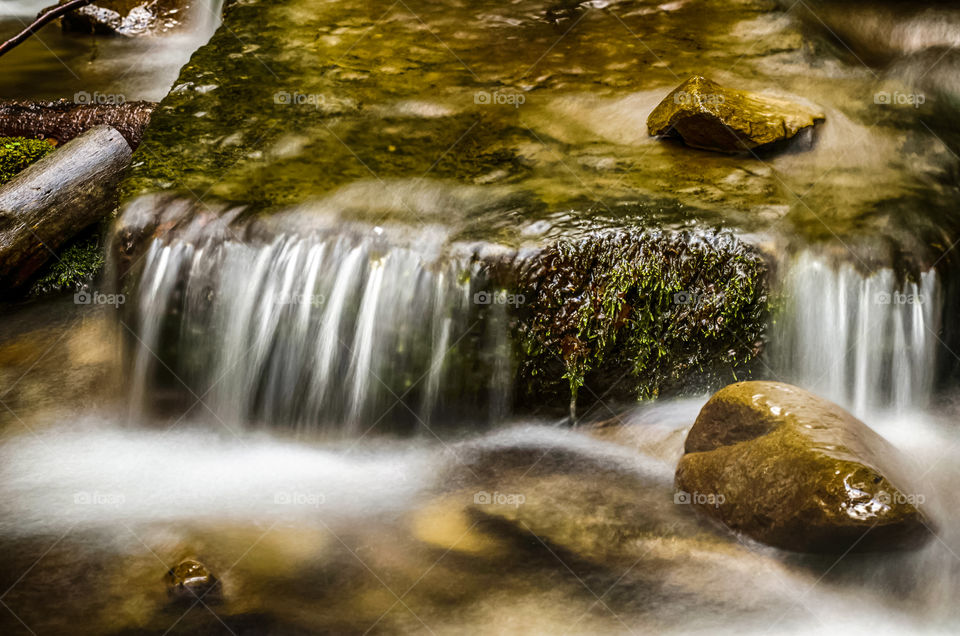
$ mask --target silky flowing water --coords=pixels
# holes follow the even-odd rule
[[[224,32],[190,64],[236,64],[234,75],[178,84],[176,70],[217,24],[147,42],[97,41],[58,34],[53,26],[0,64],[0,86],[17,97],[69,97],[80,90],[158,99],[173,85],[175,103],[146,146],[162,157],[192,143],[200,169],[161,171],[137,164],[130,191],[162,189],[174,181],[193,193],[190,222],[146,240],[127,284],[114,304],[76,304],[71,297],[5,306],[0,322],[0,541],[0,631],[5,634],[632,633],[955,633],[960,627],[960,518],[956,330],[957,157],[950,126],[956,10],[892,17],[878,10],[855,51],[841,48],[823,33],[859,19],[838,8],[811,20],[820,3],[778,11],[773,3],[372,3],[248,0],[238,7],[264,11],[264,20]],[[623,226],[725,232],[765,255],[773,298],[762,356],[750,377],[793,381],[850,409],[908,456],[937,531],[918,552],[817,557],[786,553],[728,533],[675,500],[674,471],[688,430],[706,399],[700,384],[642,404],[598,395],[574,422],[563,404],[531,401],[517,392],[511,336],[522,303],[477,263],[525,262],[552,240],[583,240]],[[646,138],[645,116],[680,78],[697,71],[743,87],[799,94],[827,110],[827,125],[799,148],[769,158],[715,156]],[[201,559],[223,582],[222,596],[171,606],[162,576],[186,556]],[[931,98],[923,108],[882,108],[875,93],[922,90]],[[0,27],[7,31],[46,3],[16,1],[1,8]],[[184,203],[140,199],[140,213],[171,213]],[[921,75],[916,59],[943,51],[944,65]],[[126,74],[116,68],[139,54],[151,60]],[[879,47],[898,61],[888,66],[865,53]],[[482,103],[497,93],[525,103]],[[74,71],[67,74],[45,43]]]

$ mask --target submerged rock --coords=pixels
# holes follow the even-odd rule
[[[198,599],[202,599],[208,603],[219,598],[221,591],[220,581],[209,571],[205,565],[195,559],[185,559],[169,570],[165,576],[168,594],[173,600],[193,602]]]
[[[61,26],[64,31],[102,35],[113,35],[134,36],[153,33],[162,33],[173,29],[181,23],[183,10],[185,10],[186,0],[100,0],[99,2],[82,7],[64,15],[61,19]]]
[[[824,119],[824,114],[805,106],[782,99],[726,88],[702,76],[694,76],[675,89],[656,107],[647,120],[649,135],[679,135],[687,145],[698,148],[723,152],[740,152],[792,138],[800,131]]]
[[[677,503],[691,503],[734,530],[775,547],[797,551],[823,553],[901,549],[919,546],[928,536],[929,522],[918,507],[924,497],[908,490],[896,449],[878,434],[838,406],[797,387],[777,382],[740,382],[720,390],[705,404],[689,434],[676,475]]]

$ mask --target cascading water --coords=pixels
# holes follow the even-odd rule
[[[937,275],[933,269],[921,273],[917,281],[898,282],[893,270],[885,267],[865,276],[848,263],[837,265],[811,251],[805,251],[796,256],[789,265],[783,281],[783,294],[786,304],[772,331],[771,356],[775,370],[789,380],[841,403],[860,415],[888,408],[900,412],[926,406],[933,388],[941,305]]]
[[[359,434],[383,420],[429,423],[431,418],[455,410],[473,421],[502,416],[512,380],[504,311],[500,305],[477,303],[475,295],[483,291],[481,267],[469,257],[443,257],[429,245],[430,237],[423,235],[417,249],[387,244],[376,231],[369,236],[304,237],[283,235],[265,244],[154,242],[146,256],[136,308],[136,353],[132,367],[134,405],[139,407],[165,374],[172,389],[185,387],[224,421],[261,421],[307,429],[326,423],[348,434]],[[455,404],[445,402],[444,395],[459,396]]]

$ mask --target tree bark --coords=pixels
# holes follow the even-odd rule
[[[0,101],[0,136],[44,137],[56,139],[62,143],[67,142],[89,129],[99,125],[108,125],[120,132],[134,150],[139,144],[156,104],[152,102],[137,101],[118,104],[80,104],[62,100],[57,102]]]
[[[108,126],[97,126],[28,167],[0,189],[0,289],[13,289],[22,285],[66,242],[109,212],[115,203],[116,187],[123,170],[130,162],[132,150],[119,132]]]

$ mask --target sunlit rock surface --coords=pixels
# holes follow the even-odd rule
[[[823,114],[806,106],[781,98],[727,88],[701,76],[694,76],[669,93],[650,115],[646,123],[650,135],[679,135],[687,145],[703,149],[734,153],[750,151],[755,148],[788,140],[823,119]]]
[[[707,402],[689,433],[676,476],[679,495],[734,530],[768,544],[794,551],[842,553],[849,551],[880,551],[916,547],[931,537],[933,526],[918,506],[925,496],[913,490],[898,451],[878,434],[838,406],[792,385],[772,382],[742,382],[725,387]]]

